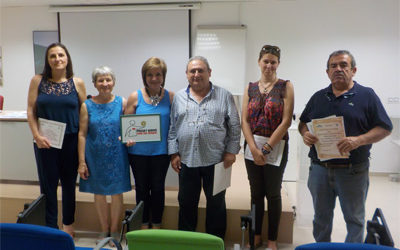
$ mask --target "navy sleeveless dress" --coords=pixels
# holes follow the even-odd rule
[[[53,148],[38,148],[34,142],[34,149],[41,192],[46,195],[46,225],[50,227],[58,228],[58,213],[57,192],[58,184],[61,183],[62,191],[62,220],[64,225],[69,225],[74,222],[75,206],[75,193],[78,163],[78,154],[77,149],[79,122],[79,109],[80,107],[78,94],[72,77],[65,82],[57,83],[43,77],[38,88],[38,95],[36,101],[36,117],[66,123],[66,129],[64,137],[63,144],[61,149]]]
[[[88,113],[88,127],[85,152],[86,161],[89,171],[89,176],[87,180],[80,179],[80,191],[104,195],[111,195],[123,193],[131,190],[130,173],[127,150],[125,145],[120,142],[118,138],[121,134],[120,129],[120,117],[123,113],[122,104],[123,100],[121,96],[116,96],[112,102],[104,104],[98,104],[89,99],[85,101]]]
[[[71,134],[78,133],[79,127],[79,101],[78,94],[75,88],[75,85],[72,77],[65,82],[61,83],[55,83],[47,79],[43,78],[40,83],[38,93],[36,104],[36,114],[37,118],[42,118],[56,121],[66,123],[66,129],[65,134]]]

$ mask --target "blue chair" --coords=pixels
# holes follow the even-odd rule
[[[332,250],[350,250],[348,249],[355,250],[392,250],[397,248],[395,248],[386,246],[370,244],[354,243],[338,243],[324,242],[320,242],[318,243],[313,243],[301,245],[295,248],[295,250],[313,250],[317,249]]]
[[[79,247],[75,247],[72,237],[67,233],[57,229],[38,225],[11,223],[0,223],[0,249],[3,250],[30,249],[28,250],[68,250],[101,249],[101,247],[108,243],[111,238],[102,240],[95,248]],[[116,243],[117,249],[122,249],[118,242],[113,242]]]
[[[294,249],[298,250],[328,249],[367,249],[365,250],[372,249],[382,250],[389,249],[398,249],[393,247],[394,243],[382,211],[380,208],[377,208],[373,216],[372,220],[367,222],[367,235],[364,244],[360,243],[337,243],[323,242],[306,244],[299,246]]]

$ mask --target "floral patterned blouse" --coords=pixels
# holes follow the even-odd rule
[[[269,93],[262,94],[259,89],[259,82],[250,82],[248,90],[249,101],[248,106],[248,113],[250,126],[252,133],[261,136],[270,137],[275,130],[280,124],[283,118],[284,101],[283,99],[285,94],[287,81],[285,80],[279,79]],[[288,133],[286,133],[283,139],[288,141]]]

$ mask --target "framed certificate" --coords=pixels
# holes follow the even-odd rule
[[[314,119],[307,123],[307,127],[311,134],[315,135],[318,139],[317,143],[314,144],[317,154],[319,160],[324,161],[334,159],[338,159],[349,158],[350,153],[342,154],[338,151],[337,144],[342,138],[346,137],[343,118],[342,116],[337,116],[333,115],[324,118]]]
[[[148,142],[161,141],[161,125],[160,114],[142,114],[138,115],[120,115],[121,129],[121,135],[122,143],[126,143],[129,140],[133,140],[136,142]]]
[[[312,121],[313,133],[318,139],[317,143],[315,143],[316,150],[318,155],[318,158],[322,161],[333,159],[338,159],[349,158],[349,154],[341,154],[337,148],[337,144],[342,138],[346,137],[344,125],[344,121],[342,116],[335,117],[329,117],[318,119],[313,119]]]

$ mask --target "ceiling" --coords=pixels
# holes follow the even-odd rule
[[[127,4],[143,4],[160,3],[164,3],[195,2],[246,2],[249,0],[200,0],[202,1],[190,0],[186,1],[182,0],[169,0],[165,1],[161,0],[0,0],[0,7],[27,6],[33,6],[64,5],[104,5]]]

